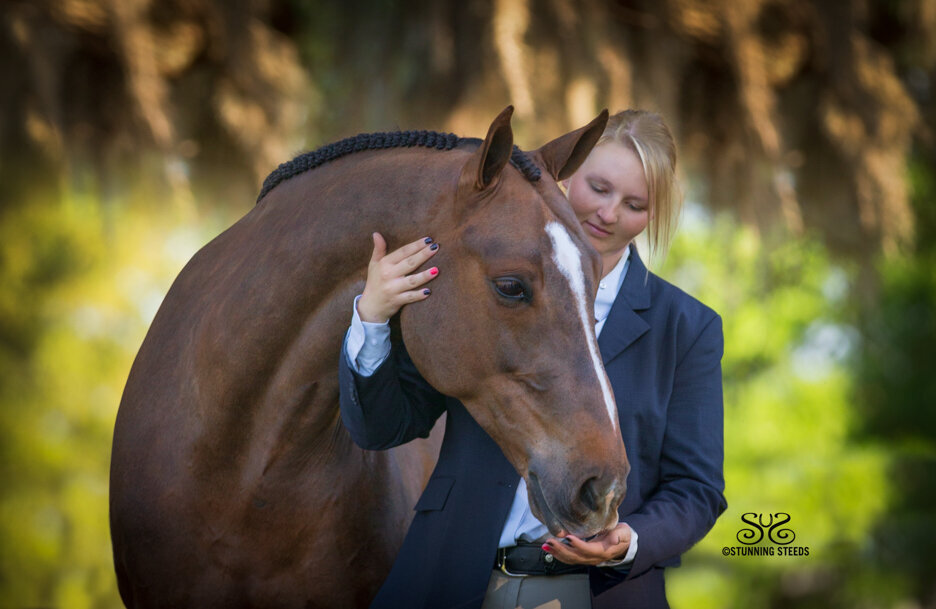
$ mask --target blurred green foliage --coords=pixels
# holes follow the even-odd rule
[[[936,600],[935,570],[932,555],[936,542],[936,412],[933,407],[936,393],[936,271],[936,150],[917,150],[910,171],[911,199],[916,218],[916,243],[911,251],[879,261],[877,272],[880,283],[876,299],[862,310],[863,343],[856,364],[858,382],[854,398],[862,423],[856,435],[865,440],[887,447],[891,456],[889,475],[893,489],[886,518],[881,519],[872,534],[877,550],[872,565],[884,572],[903,574],[911,581],[912,596],[932,605]]]
[[[729,506],[710,534],[687,555],[682,568],[669,572],[670,599],[673,607],[725,607],[820,606],[825,607],[886,606],[900,593],[899,580],[878,581],[871,595],[860,585],[869,575],[849,564],[849,557],[868,553],[868,532],[884,511],[890,491],[887,475],[888,456],[882,448],[854,442],[851,433],[858,421],[850,399],[855,380],[849,364],[860,339],[849,300],[856,270],[832,262],[821,244],[808,238],[789,240],[767,250],[754,232],[726,215],[714,217],[692,206],[661,274],[715,308],[724,320],[725,452],[726,495]],[[790,515],[789,527],[796,535],[791,547],[808,547],[808,556],[722,556],[723,547],[742,547],[736,536],[745,525],[740,515],[751,512],[765,515],[782,511]]]
[[[105,332],[98,312],[111,305],[85,290],[76,279],[92,276],[102,266],[104,250],[97,244],[99,232],[85,212],[95,215],[94,204],[23,208],[6,214],[0,232],[0,265],[3,286],[0,323],[3,338],[0,371],[2,469],[0,473],[4,493],[0,508],[0,534],[2,538],[2,597],[10,606],[45,605],[88,607],[88,600],[114,590],[107,567],[106,526],[108,442],[119,385],[105,383],[126,357]]]
[[[198,229],[191,229],[182,213],[133,205],[110,210],[95,200],[76,196],[66,200],[8,210],[0,225],[0,415],[0,607],[52,607],[75,608],[120,606],[110,552],[108,514],[108,480],[110,445],[117,406],[130,365],[146,329],[172,279],[195,249],[220,227],[203,218]]]

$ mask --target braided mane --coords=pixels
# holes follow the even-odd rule
[[[450,150],[464,142],[482,142],[475,138],[461,138],[453,134],[422,130],[415,131],[364,133],[325,145],[317,149],[300,155],[290,161],[280,164],[264,181],[257,199],[257,204],[274,188],[282,182],[328,162],[358,151],[405,147],[417,147],[434,148],[438,150]],[[541,178],[541,171],[526,153],[514,146],[511,154],[510,163],[523,174],[528,181],[535,182]]]

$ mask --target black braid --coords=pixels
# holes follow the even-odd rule
[[[286,180],[343,156],[364,150],[404,147],[422,147],[449,150],[466,141],[473,141],[467,138],[460,138],[453,134],[422,130],[418,131],[365,133],[334,142],[298,156],[292,160],[280,165],[265,179],[257,199],[257,204],[276,186]],[[540,178],[540,170],[524,152],[514,145],[510,161],[530,182],[537,182]]]
[[[529,182],[537,182],[541,177],[541,172],[539,168],[528,155],[514,144],[510,160],[510,163],[524,175]]]

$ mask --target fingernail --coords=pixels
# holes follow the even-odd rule
[[[439,246],[439,244],[438,243],[434,243],[430,246],[430,250],[437,250]]]
[[[423,290],[423,294],[428,296],[429,295],[431,294],[431,290],[428,288],[427,288]]]
[[[434,276],[438,274],[438,268],[436,267],[432,267],[429,271],[430,275]]]
[[[544,543],[541,547],[544,552],[551,553],[552,549],[551,547],[548,543]]]
[[[433,241],[434,240],[430,237],[426,237],[424,240],[425,243],[428,244],[432,243]]]

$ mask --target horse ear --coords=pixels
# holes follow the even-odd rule
[[[566,134],[549,142],[536,151],[550,175],[557,181],[565,180],[572,175],[584,161],[604,131],[609,115],[606,108],[586,126]]]
[[[500,173],[510,159],[513,148],[513,136],[510,121],[514,108],[508,105],[493,121],[483,142],[476,154],[477,168],[475,178],[475,187],[480,190],[487,188]]]

